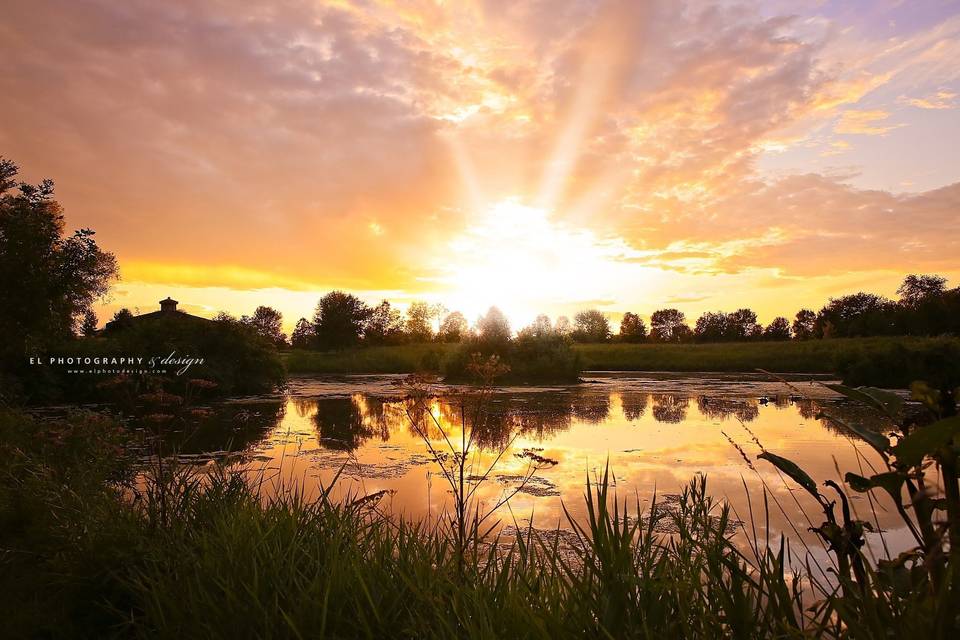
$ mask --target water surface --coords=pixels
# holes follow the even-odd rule
[[[332,493],[338,497],[383,493],[379,508],[406,517],[433,520],[450,503],[450,491],[424,439],[439,452],[449,451],[447,437],[459,447],[464,423],[473,431],[479,452],[472,470],[478,476],[496,459],[492,472],[476,493],[488,508],[519,487],[519,491],[497,515],[503,523],[549,529],[566,526],[563,504],[574,518],[582,517],[584,485],[608,465],[619,496],[646,508],[655,489],[668,504],[695,475],[706,475],[710,495],[730,502],[738,519],[754,523],[759,536],[785,534],[819,554],[822,550],[807,529],[822,522],[815,502],[767,463],[755,459],[761,447],[795,461],[818,482],[841,477],[846,470],[866,474],[880,462],[869,448],[847,434],[823,414],[884,428],[866,409],[843,400],[818,382],[796,378],[788,383],[766,380],[759,376],[594,373],[580,385],[501,388],[490,395],[475,429],[470,417],[473,399],[454,387],[434,386],[425,403],[433,418],[415,412],[402,376],[296,377],[283,395],[237,400],[218,405],[200,428],[178,435],[184,461],[202,462],[230,450],[242,453],[241,463],[251,474],[262,475],[264,491],[297,485],[311,498],[338,477]],[[866,497],[853,493],[853,508],[887,534],[888,545],[898,549],[906,545],[895,512],[871,509]],[[769,531],[763,513],[763,490],[769,491]],[[528,482],[522,483],[535,459],[542,463]],[[882,549],[878,534],[871,534],[871,547]]]

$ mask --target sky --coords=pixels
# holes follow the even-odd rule
[[[147,313],[169,294],[186,310],[209,317],[221,309],[239,315],[267,303],[283,312],[287,330],[329,289],[347,290],[374,304],[384,297],[400,307],[418,298],[464,312],[470,320],[495,303],[520,327],[541,311],[553,316],[596,307],[612,317],[676,306],[693,319],[704,311],[752,307],[764,322],[860,289],[892,296],[906,273],[941,273],[960,285],[960,2],[953,0],[703,2],[619,0],[303,1],[256,3],[197,0],[53,0],[42,3],[8,0],[0,26],[0,154],[17,162],[26,180],[53,178],[70,228],[92,227],[101,246],[117,255],[122,277],[97,310],[103,321],[122,306]]]

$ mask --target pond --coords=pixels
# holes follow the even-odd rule
[[[433,417],[415,414],[403,376],[294,377],[283,395],[239,399],[216,405],[198,427],[165,435],[166,448],[176,447],[182,461],[201,465],[232,452],[236,463],[260,482],[265,493],[296,485],[310,498],[337,479],[331,493],[338,498],[382,493],[378,508],[405,517],[433,521],[450,504],[451,492],[428,448],[448,452],[447,437],[459,447],[464,413],[480,452],[471,473],[477,475],[494,466],[476,494],[487,508],[519,489],[497,515],[503,525],[549,529],[568,526],[564,505],[572,518],[582,517],[586,479],[594,479],[608,466],[618,497],[648,509],[654,492],[668,505],[694,476],[706,475],[709,495],[728,502],[751,535],[776,537],[783,532],[820,558],[824,551],[808,528],[823,521],[813,499],[766,462],[755,460],[761,447],[792,460],[819,482],[839,479],[848,471],[870,475],[870,466],[882,467],[874,453],[827,416],[883,429],[883,424],[866,409],[844,399],[808,376],[775,382],[758,375],[615,373],[588,373],[581,385],[499,388],[490,393],[475,429],[470,417],[474,399],[457,387],[431,386],[425,404]],[[910,545],[895,512],[853,492],[853,509],[883,532],[891,553]],[[872,553],[884,552],[879,533],[867,534]],[[763,505],[764,488],[769,493],[769,528]],[[524,483],[533,463],[539,467]]]

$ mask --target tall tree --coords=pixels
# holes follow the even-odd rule
[[[813,310],[807,309],[802,309],[796,313],[792,328],[793,330],[793,335],[796,340],[807,340],[815,337],[816,321],[816,314]]]
[[[97,331],[97,324],[98,322],[96,314],[89,308],[84,311],[80,327],[80,334],[87,337],[90,337],[95,335]]]
[[[862,292],[832,299],[817,313],[816,328],[817,334],[822,337],[851,337],[881,335],[889,335],[896,332],[896,305],[890,300],[878,295]]]
[[[387,300],[383,300],[380,304],[372,308],[365,324],[364,333],[364,341],[373,344],[382,344],[395,343],[401,341],[403,335],[404,323],[400,312],[391,306]]]
[[[728,315],[723,312],[704,312],[698,319],[695,324],[694,331],[695,340],[702,342],[716,342],[725,339],[728,334],[727,323],[728,325]]]
[[[611,327],[609,321],[601,311],[594,309],[582,311],[577,313],[574,318],[574,328],[571,335],[575,341],[582,342],[604,342],[610,339],[611,335]]]
[[[665,342],[679,342],[683,340],[692,333],[686,323],[685,315],[680,311],[674,308],[656,310],[651,316],[651,338],[658,341]]]
[[[763,337],[768,340],[782,341],[789,340],[791,336],[789,319],[780,316],[775,318],[771,322],[763,331]]]
[[[467,320],[461,312],[457,311],[453,311],[445,316],[440,326],[438,337],[445,342],[458,342],[467,336],[469,328]]]
[[[478,338],[483,342],[494,344],[495,343],[504,343],[509,342],[512,334],[509,322],[505,315],[497,307],[491,306],[487,313],[479,318],[476,324]]]
[[[303,349],[312,347],[315,339],[315,333],[314,326],[305,318],[300,318],[296,324],[294,330],[291,334],[291,345],[295,348]]]
[[[282,313],[268,306],[258,306],[252,316],[242,316],[241,322],[251,327],[259,335],[263,337],[276,346],[282,346],[286,345],[286,336],[282,330]]]
[[[645,340],[647,336],[647,328],[643,320],[637,314],[630,312],[626,312],[623,317],[620,324],[619,335],[620,339],[625,342],[641,342]]]
[[[406,332],[411,341],[418,342],[425,342],[430,340],[433,336],[432,320],[435,314],[434,307],[423,301],[413,301],[408,308],[406,314]]]
[[[747,308],[742,308],[727,315],[725,338],[732,340],[741,340],[750,339],[761,335],[762,329],[758,322],[756,313]]]
[[[369,307],[354,295],[339,291],[333,291],[323,296],[318,303],[313,320],[317,343],[321,348],[332,349],[347,347],[357,344],[362,336],[364,324],[370,313]]]
[[[81,229],[66,236],[62,207],[54,200],[53,181],[45,180],[36,186],[17,181],[18,167],[11,161],[0,158],[0,271],[4,283],[0,290],[0,368],[16,368],[26,351],[72,336],[75,323],[89,308],[92,302],[106,293],[118,274],[115,257],[98,246],[91,229]]]
[[[568,317],[562,315],[556,318],[554,325],[554,331],[561,336],[568,336],[572,331],[571,323]]]
[[[945,293],[947,279],[938,275],[919,275],[911,274],[906,276],[903,282],[897,290],[902,305],[909,307],[914,307],[925,301],[940,297]]]

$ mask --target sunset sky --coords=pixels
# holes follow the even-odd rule
[[[860,288],[892,296],[904,273],[938,273],[960,282],[960,2],[945,0],[723,2],[507,0],[246,3],[157,0],[29,2],[5,1],[0,30],[0,154],[18,162],[26,180],[53,178],[70,227],[89,227],[120,262],[122,278],[99,311],[102,321],[121,306],[150,311],[168,294],[193,313],[249,313],[260,303],[282,310],[288,330],[330,288],[348,289],[372,304],[385,297],[402,307],[415,298],[441,303],[472,318],[492,303],[501,306],[518,326],[542,311],[553,316],[595,306],[613,317],[675,305],[693,318],[706,310],[755,309],[764,321]]]

